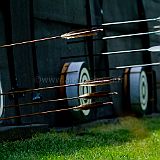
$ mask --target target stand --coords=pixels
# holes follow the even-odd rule
[[[130,111],[137,116],[142,116],[147,113],[147,112],[149,109],[148,100],[149,102],[149,95],[148,80],[147,75],[143,67],[135,67],[130,69],[126,69],[124,73],[124,86],[123,84],[124,90],[124,101],[126,102],[127,106],[127,110]]]
[[[70,63],[65,63],[63,66],[61,73],[60,81],[60,85],[65,85],[81,83],[85,82],[90,80],[90,75],[86,65],[85,62],[72,62]],[[77,86],[64,87],[60,89],[61,97],[63,96],[69,98],[74,97],[78,97],[87,93],[92,93],[92,89],[91,86],[81,86],[77,85]],[[75,109],[75,110],[70,111],[73,119],[75,121],[81,122],[90,120],[94,119],[94,109],[90,110],[91,109],[85,110],[79,110]],[[70,107],[78,106],[80,105],[93,103],[91,99],[78,98],[80,99],[68,100],[67,102],[67,106]]]

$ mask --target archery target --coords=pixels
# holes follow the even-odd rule
[[[67,85],[81,83],[85,82],[90,80],[90,75],[86,65],[85,62],[71,62],[69,63],[65,63],[63,66],[62,71],[61,69],[60,85]],[[60,90],[60,94],[61,98],[70,98],[77,97],[72,100],[67,100],[67,105],[70,107],[78,106],[92,103],[92,99],[78,98],[79,96],[83,95],[87,93],[92,93],[92,89],[91,86],[87,86],[73,85],[74,86],[62,87]],[[78,122],[82,121],[89,120],[93,119],[95,115],[95,111],[93,109],[91,110],[81,110],[75,109],[71,111],[70,112],[72,117],[75,121],[75,123],[78,119]]]
[[[66,84],[72,84],[81,83],[90,80],[90,76],[87,68],[84,62],[71,62],[69,66],[67,71],[66,78]],[[69,97],[79,97],[79,96],[87,93],[91,93],[91,87],[89,86],[80,86],[76,85],[78,86],[67,87],[66,90],[66,96]],[[86,99],[80,98],[82,99],[77,99],[70,101],[68,101],[68,105],[71,106],[78,106],[83,104],[87,104],[91,103],[91,99]],[[79,112],[79,111],[83,113],[85,115],[83,116],[88,116],[90,112],[90,110],[81,110],[83,111],[78,110],[74,110],[75,112]]]
[[[142,67],[137,67],[135,68],[131,68],[130,73],[130,101],[132,110],[136,112],[136,113],[140,115],[145,113],[147,109],[148,101],[148,85],[147,76],[145,72]]]
[[[2,116],[3,110],[4,100],[3,97],[4,99],[3,95],[0,95],[0,117]],[[0,94],[4,93],[3,92],[2,89],[1,80],[0,82]]]

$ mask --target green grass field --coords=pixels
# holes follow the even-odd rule
[[[152,118],[137,119],[135,118],[127,117],[125,118],[120,118],[118,123],[114,124],[97,124],[84,130],[74,131],[59,133],[55,133],[55,131],[51,131],[50,133],[34,135],[32,139],[30,139],[12,142],[4,142],[0,144],[0,160],[66,160],[128,160],[160,160],[160,117]]]

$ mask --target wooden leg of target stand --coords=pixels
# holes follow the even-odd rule
[[[126,68],[124,72],[123,78],[124,76],[123,82],[123,86],[122,84],[123,88],[123,103],[124,115],[128,115],[129,114],[130,116],[131,112],[130,99],[130,90],[129,77],[130,69],[128,68]]]

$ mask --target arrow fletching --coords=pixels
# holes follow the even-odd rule
[[[94,102],[96,103],[86,104],[74,107],[72,108],[75,109],[86,110],[94,108],[100,107],[104,105],[113,105],[113,102],[104,102],[106,103],[98,102]]]
[[[155,19],[158,21],[160,21],[160,17],[159,17]]]
[[[148,50],[148,51],[153,52],[160,52],[160,46],[152,46],[154,47],[150,47]]]
[[[89,99],[99,97],[106,97],[110,95],[118,95],[118,93],[116,92],[111,92],[103,91],[105,92],[100,92],[90,93],[84,94],[78,97],[80,98]]]
[[[106,85],[117,81],[121,81],[123,79],[119,78],[114,78],[110,79],[103,80],[91,81],[87,81],[79,85],[82,86],[97,86]]]
[[[67,33],[61,35],[61,38],[68,39],[72,39],[84,37],[92,36],[96,36],[98,32],[103,31],[103,29],[91,29],[85,30],[87,29],[81,29],[83,30],[78,30]]]

